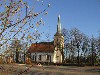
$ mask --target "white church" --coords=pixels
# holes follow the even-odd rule
[[[58,63],[62,63],[64,59],[64,38],[61,31],[61,27],[60,16],[59,14],[58,18],[57,31],[55,35],[54,34],[54,38],[53,42],[46,42],[32,43],[28,51],[30,53],[30,57],[33,63],[34,62],[47,62]]]

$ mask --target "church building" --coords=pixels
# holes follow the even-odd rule
[[[57,31],[55,35],[54,34],[54,38],[53,42],[46,42],[32,43],[28,51],[30,53],[30,57],[33,62],[47,62],[58,63],[62,63],[64,59],[64,38],[61,31],[61,27],[60,16],[59,14],[58,18]]]

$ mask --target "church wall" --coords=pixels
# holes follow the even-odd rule
[[[53,53],[48,53],[42,52],[38,52],[36,53],[31,53],[31,58],[33,62],[48,62],[53,62]],[[36,61],[35,60],[35,55],[36,57]],[[48,56],[47,57],[47,55],[48,55]]]

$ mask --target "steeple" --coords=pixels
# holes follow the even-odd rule
[[[61,33],[61,27],[60,18],[60,14],[58,17],[58,22],[57,29],[57,33]]]
[[[60,14],[58,17],[57,30],[56,34],[53,36],[55,36],[54,39],[54,48],[55,46],[53,58],[53,63],[62,63],[64,59],[64,53],[63,55],[64,49],[64,38],[61,32],[61,27],[60,18]]]

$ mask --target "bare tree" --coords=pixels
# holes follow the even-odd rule
[[[80,51],[80,49],[83,38],[83,34],[80,32],[81,31],[76,28],[74,28],[70,30],[70,33],[72,37],[73,42],[73,46],[75,46],[75,49],[74,49],[77,53],[78,54],[77,57],[78,64],[80,64],[80,57],[79,59],[80,55],[79,57]]]
[[[98,53],[97,51],[98,57],[98,64],[100,64],[100,38],[99,36],[98,43]]]
[[[22,45],[20,40],[16,39],[14,39],[13,41],[12,39],[11,45],[11,49],[13,53],[14,53],[16,57],[15,56],[16,62],[17,63],[19,63],[19,59],[18,61],[19,57],[19,54],[21,51],[23,47],[23,45]]]
[[[0,3],[0,9],[3,9],[1,10],[0,10],[1,14],[0,12],[0,40],[1,44],[0,42],[0,47],[4,45],[5,43],[6,45],[8,41],[9,43],[11,39],[14,38],[18,37],[19,39],[23,40],[27,38],[27,37],[29,38],[31,38],[27,36],[32,36],[32,34],[34,31],[32,32],[33,29],[37,29],[35,28],[42,24],[44,25],[44,23],[42,19],[39,17],[43,17],[40,15],[45,15],[47,14],[47,10],[49,6],[50,8],[50,4],[48,4],[45,6],[43,2],[43,1],[32,0],[33,5],[30,5],[30,1],[14,0],[1,0]],[[36,5],[37,4],[39,3],[41,5],[39,6],[44,8],[43,9],[36,11],[33,9],[37,8]]]
[[[81,49],[82,49],[83,55],[83,60],[82,58],[83,61],[82,62],[86,64],[86,59],[88,55],[89,47],[89,37],[87,37],[84,33],[83,37],[83,41]]]
[[[66,54],[65,52],[65,57],[67,61],[67,57],[69,52],[70,46],[70,42],[69,44],[70,40],[70,36],[71,38],[69,31],[65,28],[62,29],[62,34],[64,37],[64,47]]]
[[[97,39],[92,36],[91,41],[90,39],[91,43],[91,49],[90,47],[91,53],[91,64],[94,65],[95,65],[96,57],[96,49]]]
[[[81,63],[88,64],[93,64],[91,65],[99,64],[100,62],[100,34],[98,38],[94,38],[94,37],[91,38],[86,35],[79,30],[80,29],[74,28],[70,30],[68,30],[64,28],[62,31],[63,35],[65,39],[64,43],[65,41],[66,56],[66,62],[72,63],[73,61],[78,63],[79,64],[83,64]],[[77,55],[77,59],[76,61],[76,57]],[[69,59],[68,57],[69,54]]]

